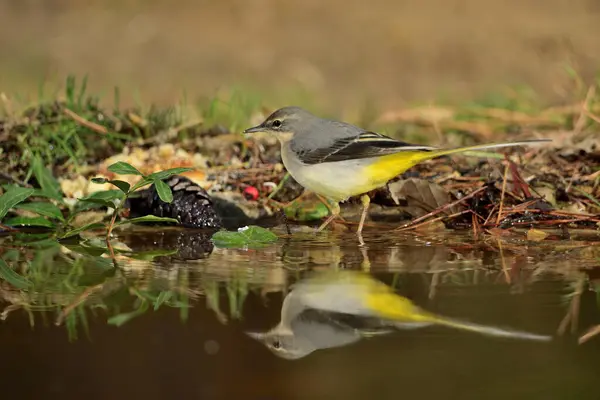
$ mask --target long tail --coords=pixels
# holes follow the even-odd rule
[[[432,319],[437,324],[449,327],[473,332],[491,336],[540,341],[548,341],[552,340],[552,336],[535,334],[522,331],[510,330],[497,327],[480,325],[468,322],[464,322],[453,319],[441,317],[433,316]]]
[[[521,146],[528,146],[547,142],[551,142],[551,139],[532,139],[523,141],[491,144],[477,145],[457,148],[449,149],[436,149],[429,152],[424,152],[420,154],[421,160],[425,160],[453,154],[458,153],[472,151],[488,150],[493,149],[508,147]]]

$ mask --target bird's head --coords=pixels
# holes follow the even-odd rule
[[[277,110],[270,115],[260,124],[254,127],[249,128],[244,131],[245,134],[262,133],[274,134],[281,142],[286,142],[292,139],[297,135],[302,133],[313,122],[320,119],[307,111],[299,107],[289,106]]]
[[[292,332],[283,330],[278,328],[275,328],[267,332],[245,332],[248,336],[258,341],[267,347],[272,353],[281,358],[292,360],[299,359],[306,356],[314,351],[314,347],[303,345],[302,341],[297,339]]]

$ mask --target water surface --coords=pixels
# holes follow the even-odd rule
[[[118,250],[114,262],[102,249],[101,239],[58,245],[48,241],[25,245],[13,237],[2,238],[3,258],[32,284],[21,289],[11,278],[0,281],[0,296],[4,311],[0,337],[4,353],[1,374],[6,396],[19,398],[124,399],[140,396],[149,399],[179,398],[218,399],[311,399],[320,398],[365,399],[375,398],[464,399],[600,399],[597,378],[600,374],[600,336],[578,345],[577,339],[600,320],[596,291],[599,248],[595,236],[573,235],[571,240],[547,240],[534,244],[518,237],[474,239],[469,234],[367,233],[363,249],[353,234],[315,234],[298,232],[265,248],[246,250],[212,248],[209,232],[173,230],[158,231],[147,229],[118,232],[113,246]],[[350,345],[319,350],[297,360],[281,359],[244,332],[269,330],[279,322],[282,300],[294,282],[305,277],[308,272],[335,268],[367,271],[422,308],[444,316],[553,336],[552,342],[503,339],[440,327],[406,330],[366,338]]]

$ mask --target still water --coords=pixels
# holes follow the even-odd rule
[[[59,244],[43,237],[1,237],[2,257],[19,275],[15,277],[3,270],[0,291],[3,312],[0,333],[4,361],[0,373],[5,398],[34,399],[130,399],[137,396],[147,399],[510,399],[600,399],[600,335],[579,345],[578,338],[600,322],[597,291],[600,248],[598,237],[582,235],[564,241],[552,236],[536,244],[520,236],[474,240],[469,234],[365,233],[366,246],[360,247],[354,234],[318,234],[297,232],[266,247],[246,250],[212,248],[209,233],[171,229],[159,232],[148,229],[116,232],[114,260],[109,257],[102,240],[91,237],[84,241]],[[305,334],[330,334],[324,346],[294,359],[283,358],[247,333],[267,332],[280,322],[283,300],[311,273],[335,270],[368,274],[429,313],[477,324],[552,336],[550,341],[498,337],[436,325],[406,329],[382,328],[381,319],[323,312],[312,316],[303,328]],[[336,302],[347,307],[346,292],[334,293]]]

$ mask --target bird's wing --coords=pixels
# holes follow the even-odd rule
[[[396,153],[402,151],[430,151],[435,149],[434,147],[415,145],[393,139],[387,136],[373,132],[365,131],[355,136],[337,139],[326,147],[309,149],[305,148],[298,149],[294,149],[297,155],[304,164],[317,164],[325,162],[333,162],[374,157]]]

